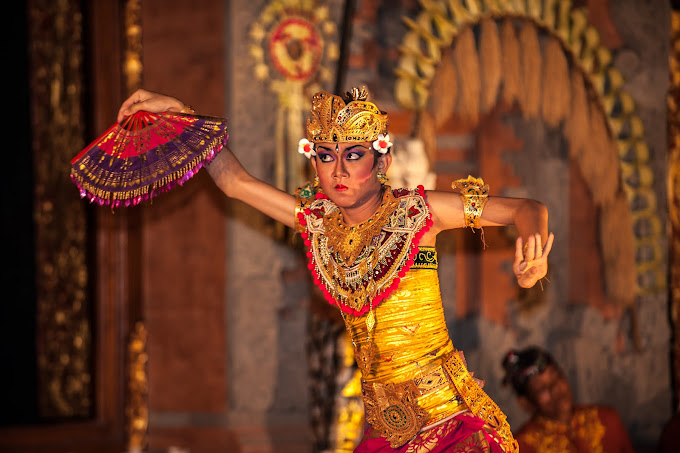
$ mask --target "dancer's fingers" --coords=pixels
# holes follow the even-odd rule
[[[546,244],[543,250],[543,255],[546,256],[550,253],[554,240],[554,234],[550,233],[546,242]]]

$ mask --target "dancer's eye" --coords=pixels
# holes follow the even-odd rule
[[[351,150],[353,151],[349,151],[346,155],[346,160],[355,161],[361,159],[365,154],[366,153],[361,151],[355,150]]]
[[[328,152],[321,152],[317,151],[317,158],[322,162],[331,162],[335,160],[335,159],[332,153]]]

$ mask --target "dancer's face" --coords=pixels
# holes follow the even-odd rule
[[[317,173],[321,187],[325,194],[341,208],[350,208],[357,207],[369,200],[380,190],[380,184],[376,176],[379,170],[386,171],[387,162],[382,155],[377,158],[370,142],[353,143],[332,143],[319,143],[315,144],[316,158],[312,161]]]
[[[552,365],[548,365],[544,371],[529,378],[527,385],[527,395],[536,410],[538,414],[551,419],[565,421],[570,417],[573,405],[572,393],[569,385],[562,371]]]

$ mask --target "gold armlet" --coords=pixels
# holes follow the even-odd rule
[[[464,205],[465,225],[470,227],[474,230],[480,228],[480,218],[484,208],[488,200],[489,185],[484,183],[482,179],[470,176],[466,179],[461,179],[457,180],[452,183],[452,189],[461,189],[460,194]]]

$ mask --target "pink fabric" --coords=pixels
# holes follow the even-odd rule
[[[458,452],[471,453],[484,452],[503,453],[500,437],[490,429],[485,429],[483,420],[469,413],[463,413],[444,423],[421,433],[412,441],[396,449],[391,448],[389,442],[378,434],[370,425],[364,434],[364,438],[354,451],[354,453],[451,453]]]

